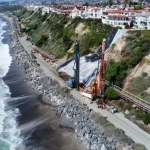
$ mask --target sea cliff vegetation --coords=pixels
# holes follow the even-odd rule
[[[80,40],[80,50],[81,54],[87,54],[94,51],[98,49],[98,48],[101,43],[102,39],[106,37],[108,33],[113,29],[110,25],[102,24],[101,20],[99,19],[95,20],[91,19],[84,19],[77,17],[74,19],[69,18],[67,15],[54,14],[54,13],[49,14],[45,13],[43,16],[42,13],[39,9],[35,14],[31,11],[26,11],[28,10],[24,9],[14,14],[18,17],[18,18],[22,28],[22,32],[28,32],[31,38],[35,44],[36,45],[47,51],[58,58],[60,58],[66,55],[68,50],[69,50],[73,51],[74,47],[73,43],[76,39]]]
[[[107,68],[106,69],[106,76],[105,74],[106,80],[107,80],[119,86],[123,86],[123,81],[130,70],[134,68],[142,59],[144,57],[150,53],[150,31],[148,30],[135,30],[137,31],[132,30],[130,31],[128,31],[128,36],[125,37],[125,41],[126,43],[121,53],[122,57],[122,60],[118,62],[116,62],[112,59],[108,64]],[[143,83],[148,83],[149,78],[145,78],[146,81]],[[143,87],[147,88],[148,87],[144,85]],[[140,87],[138,86],[137,86],[138,88]],[[138,94],[140,93],[135,93]]]

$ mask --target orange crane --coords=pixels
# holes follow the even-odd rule
[[[94,79],[91,86],[90,93],[91,94],[93,99],[92,100],[92,101],[98,98],[98,107],[101,108],[105,108],[104,99],[105,89],[105,85],[104,81],[105,82],[104,78],[105,66],[104,55],[106,44],[106,39],[103,39],[102,44],[101,60],[101,62],[99,62],[98,67],[98,71],[96,75],[96,79]],[[101,63],[100,67],[99,69],[99,65]]]

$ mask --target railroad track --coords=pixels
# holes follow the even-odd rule
[[[125,90],[115,85],[112,86],[113,88],[119,95],[121,97],[125,100],[130,102],[136,105],[138,105],[136,106],[142,109],[147,112],[150,112],[150,103],[140,98]],[[107,81],[104,82],[108,85],[109,85],[109,82]]]

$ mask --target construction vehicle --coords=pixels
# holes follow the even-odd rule
[[[91,81],[94,76],[96,76],[97,70],[97,68],[96,68],[89,77],[87,77],[84,81],[83,79],[82,87],[80,89],[81,94],[91,99],[92,97],[92,95],[90,94],[85,93],[84,91],[86,88],[86,87],[90,81]]]
[[[80,64],[80,59],[79,46],[79,42],[77,39],[75,43],[76,48],[75,53],[75,62],[73,67],[74,73],[74,75],[72,79],[70,80],[72,81],[66,81],[65,84],[70,87],[73,88],[77,88],[78,92],[80,88],[79,81],[79,67],[80,69],[79,64],[80,66],[79,62]]]
[[[90,90],[90,93],[87,93],[83,91],[82,94],[83,95],[88,97],[92,99],[92,101],[97,100],[97,103],[99,108],[103,108],[104,110],[105,106],[104,100],[105,84],[104,76],[105,66],[104,55],[106,44],[106,39],[103,39],[102,44],[101,54],[99,57],[98,67],[96,75],[96,77],[92,82]],[[100,62],[100,57],[101,55],[101,60]]]

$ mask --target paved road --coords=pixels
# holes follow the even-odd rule
[[[113,114],[106,110],[103,110],[99,108],[97,108],[97,104],[96,103],[90,104],[90,100],[86,98],[79,94],[79,92],[74,89],[72,91],[71,89],[71,94],[77,99],[81,101],[82,103],[86,104],[92,109],[96,112],[104,116],[105,115],[107,115],[107,120],[113,124],[114,124],[115,127],[122,129],[125,133],[127,135],[131,138],[137,143],[143,144],[149,150],[150,150],[150,134],[147,133],[138,127],[138,126],[131,122],[127,119],[126,119],[122,113],[119,113]],[[66,86],[64,83],[64,82],[60,77],[59,78],[57,73],[50,65],[50,63],[45,62],[42,57],[38,54],[36,54],[38,63],[39,63],[41,67],[47,75],[54,79],[58,81],[61,86]],[[25,41],[25,38],[21,38],[19,39],[24,48],[30,53],[31,53],[31,44],[27,41]]]

